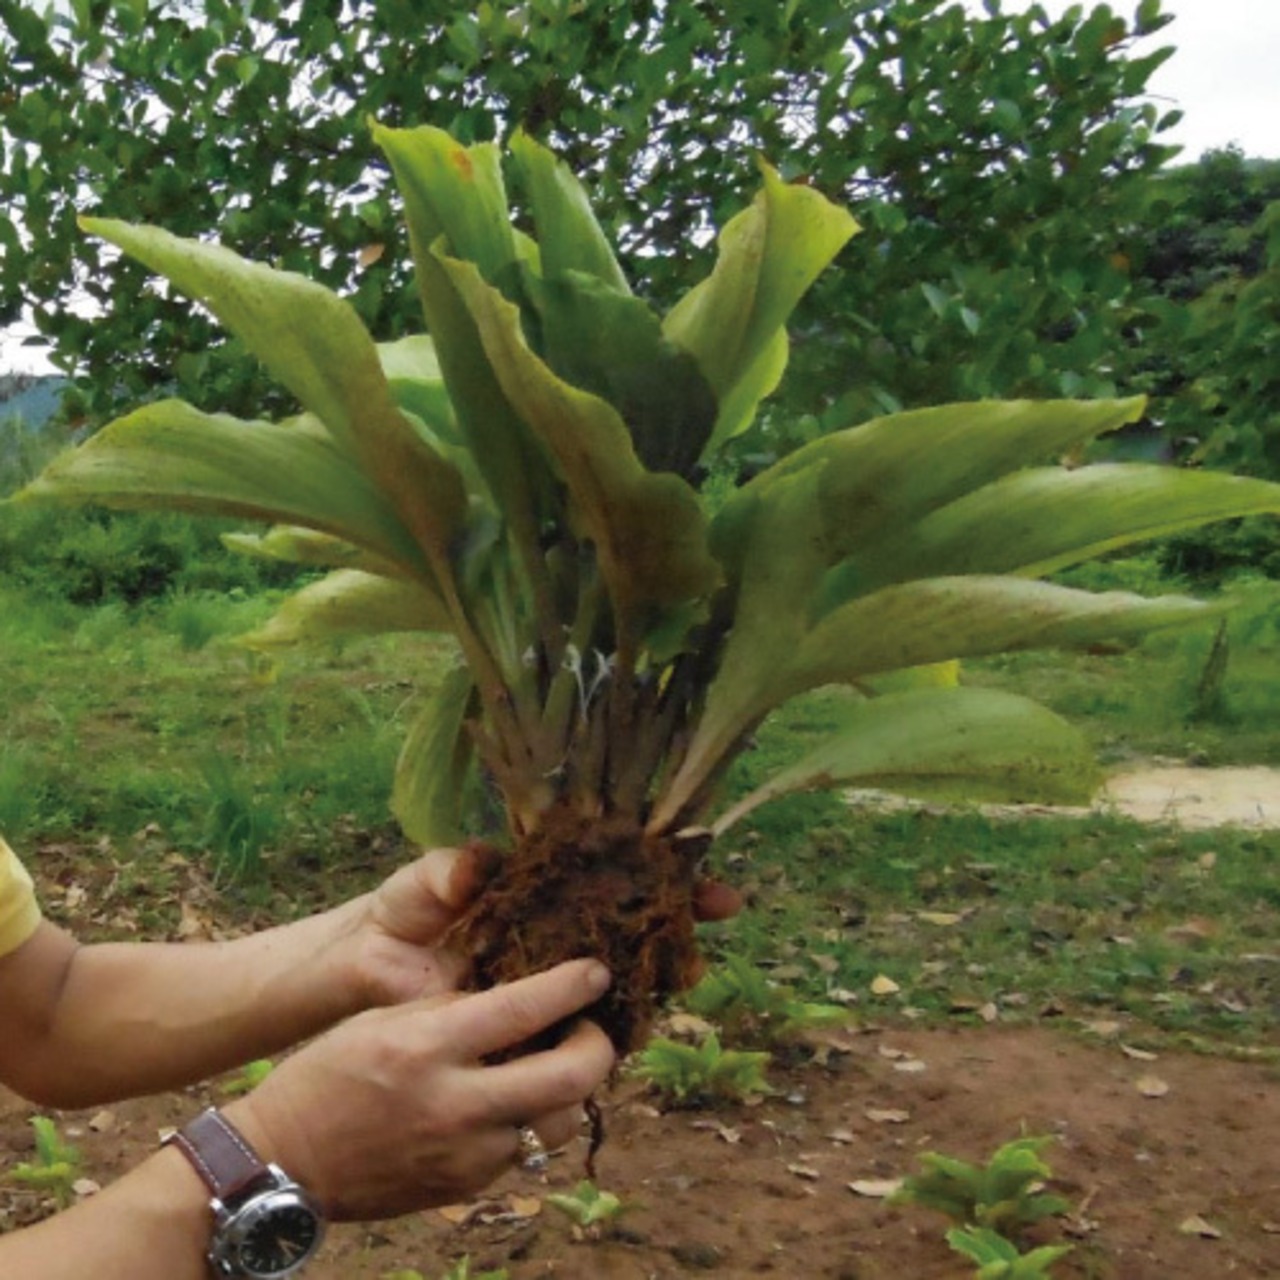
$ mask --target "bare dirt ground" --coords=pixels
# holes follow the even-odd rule
[[[1036,1239],[1072,1242],[1075,1251],[1054,1272],[1065,1280],[1189,1280],[1280,1277],[1280,1090],[1273,1070],[1261,1065],[1162,1054],[1154,1060],[1130,1057],[1120,1039],[1094,1045],[1041,1029],[938,1031],[862,1029],[816,1062],[774,1077],[781,1094],[752,1107],[660,1113],[636,1082],[623,1082],[604,1102],[609,1137],[599,1159],[598,1182],[631,1207],[600,1240],[577,1239],[567,1219],[543,1200],[546,1192],[568,1190],[584,1174],[581,1146],[556,1158],[545,1178],[514,1171],[484,1201],[370,1227],[336,1227],[310,1274],[317,1280],[373,1280],[402,1267],[436,1280],[458,1256],[469,1254],[473,1271],[506,1266],[513,1280],[545,1276],[661,1280],[702,1272],[733,1278],[775,1274],[847,1280],[951,1280],[973,1272],[943,1241],[944,1219],[921,1209],[887,1205],[881,1184],[917,1170],[916,1153],[933,1149],[978,1160],[1020,1133],[1057,1135],[1047,1157],[1073,1213],[1039,1229]],[[153,1150],[158,1131],[194,1113],[204,1096],[177,1095],[123,1104],[103,1114],[67,1113],[61,1123],[84,1151],[86,1176],[105,1183]],[[0,1096],[0,1159],[5,1164],[30,1153],[29,1109],[10,1094]],[[0,1194],[0,1212],[11,1226],[43,1212],[35,1194],[9,1187]]]
[[[506,1267],[512,1280],[556,1275],[571,1280],[667,1280],[699,1273],[742,1278],[772,1274],[846,1280],[955,1280],[974,1273],[942,1240],[947,1222],[931,1212],[888,1204],[885,1185],[917,1169],[917,1153],[932,1149],[978,1162],[1021,1134],[1052,1134],[1053,1187],[1072,1204],[1070,1215],[1039,1226],[1033,1240],[1071,1243],[1074,1250],[1053,1272],[1061,1280],[1193,1280],[1280,1277],[1280,1076],[1274,1064],[1135,1050],[1122,1024],[1065,1027],[1062,1020],[1041,1027],[932,1030],[868,1024],[832,1035],[811,1060],[770,1074],[776,1093],[754,1105],[711,1111],[661,1111],[639,1083],[625,1078],[602,1100],[608,1137],[598,1162],[597,1184],[621,1197],[629,1209],[597,1238],[583,1238],[544,1196],[569,1189],[583,1176],[583,1146],[557,1156],[543,1178],[515,1170],[482,1201],[369,1227],[336,1227],[308,1275],[317,1280],[375,1280],[405,1267],[437,1280],[459,1256],[470,1255],[473,1273]],[[1261,771],[1192,771],[1115,784],[1107,802],[1158,821],[1274,823],[1280,814],[1280,783]],[[105,1184],[153,1151],[160,1130],[179,1124],[219,1093],[199,1089],[56,1118],[84,1155],[84,1177]],[[30,1106],[0,1089],[0,1171],[31,1154]],[[0,1231],[50,1211],[40,1195],[0,1179]]]

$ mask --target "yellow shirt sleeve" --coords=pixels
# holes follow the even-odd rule
[[[31,877],[5,840],[0,836],[0,957],[17,948],[33,934],[41,918]]]

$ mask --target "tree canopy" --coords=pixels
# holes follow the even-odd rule
[[[19,0],[0,1],[0,323],[29,307],[61,366],[76,374],[93,418],[172,386],[199,405],[260,406],[266,385],[237,343],[145,282],[142,270],[79,234],[76,213],[90,211],[220,239],[247,256],[295,269],[342,291],[380,337],[399,335],[414,314],[407,253],[385,169],[367,124],[437,124],[467,142],[522,129],[553,146],[587,182],[603,222],[640,288],[668,297],[707,268],[713,227],[723,224],[756,182],[753,152],[851,207],[867,228],[800,317],[797,359],[819,393],[834,369],[858,371],[858,390],[827,406],[831,424],[852,422],[890,409],[985,394],[1074,394],[1110,391],[1106,356],[1123,321],[1129,282],[1126,242],[1141,206],[1140,182],[1169,156],[1157,136],[1175,117],[1142,100],[1149,75],[1170,51],[1134,45],[1167,23],[1158,0],[1142,0],[1128,19],[1104,4],[1050,18],[1038,4],[1015,16],[989,0],[978,17],[945,0],[640,0],[487,0],[468,10],[430,0],[72,0],[70,16],[44,15]],[[706,247],[696,263],[683,248],[692,230]],[[92,319],[72,302],[87,293]]]

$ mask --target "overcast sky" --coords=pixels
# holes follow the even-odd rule
[[[1183,121],[1164,138],[1185,148],[1179,160],[1194,161],[1206,150],[1235,143],[1248,155],[1280,159],[1280,0],[1163,0],[1162,9],[1176,19],[1151,39],[1151,48],[1176,45],[1176,54],[1156,72],[1149,86],[1160,105],[1178,106],[1186,113]],[[1111,0],[1112,9],[1128,19],[1132,17],[1138,0]],[[1073,0],[1039,0],[1055,17],[1069,7]],[[1029,9],[1032,0],[1004,0],[1006,13]]]
[[[1151,48],[1174,44],[1178,51],[1154,76],[1149,87],[1161,106],[1179,107],[1186,113],[1182,122],[1162,139],[1183,146],[1182,161],[1194,161],[1207,149],[1237,144],[1249,155],[1280,160],[1280,0],[1163,0],[1162,8],[1176,20],[1149,41]],[[44,371],[50,367],[33,349],[20,347],[13,335],[0,334],[0,374],[21,370]],[[1136,8],[1137,0],[1111,0],[1113,9],[1129,19]],[[1052,15],[1062,13],[1074,0],[1039,0]],[[1005,12],[1025,10],[1034,0],[1004,0]],[[977,13],[981,0],[964,0]]]

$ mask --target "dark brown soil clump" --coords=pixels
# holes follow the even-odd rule
[[[454,928],[451,941],[473,961],[472,985],[482,989],[537,972],[565,960],[588,956],[603,960],[615,977],[610,991],[588,1012],[623,1055],[645,1044],[657,1010],[669,996],[692,985],[702,969],[694,934],[693,896],[694,870],[687,841],[647,835],[633,821],[583,818],[566,809],[550,810],[540,828],[503,856],[472,908]]]

